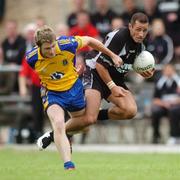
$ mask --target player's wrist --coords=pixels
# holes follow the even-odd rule
[[[112,81],[110,81],[106,84],[110,90],[117,85],[113,82],[115,81],[110,80]]]

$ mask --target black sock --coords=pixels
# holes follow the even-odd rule
[[[108,109],[102,109],[104,110],[100,110],[98,116],[97,120],[100,121],[108,120],[109,119],[108,116]]]
[[[52,130],[50,133],[51,141],[54,142],[54,135]]]

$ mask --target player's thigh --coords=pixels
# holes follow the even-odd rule
[[[62,109],[59,105],[55,104],[53,104],[47,108],[47,114],[53,126],[60,125],[58,124],[64,123],[64,112],[63,107]]]
[[[73,118],[76,117],[83,116],[85,113],[85,108],[83,109],[78,111],[70,112],[69,112],[71,117]]]
[[[70,112],[70,113],[72,117],[76,117],[85,115],[88,116],[97,116],[98,114],[101,102],[101,96],[99,91],[92,89],[86,89],[85,91],[86,105],[85,109],[81,110],[82,111]]]
[[[120,108],[129,108],[127,107],[131,108],[129,107],[137,108],[136,102],[134,97],[132,93],[129,91],[128,90],[124,97],[117,97],[111,94],[108,98],[107,100],[111,102]]]
[[[94,89],[87,89],[85,90],[86,106],[86,116],[97,116],[99,112],[99,110],[101,103],[101,95],[99,91]]]

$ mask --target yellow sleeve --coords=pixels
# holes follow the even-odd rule
[[[83,47],[84,47],[83,38],[84,37],[79,36],[75,36],[75,38],[78,44],[77,50],[78,50]]]

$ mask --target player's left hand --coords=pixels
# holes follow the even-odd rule
[[[80,65],[77,65],[76,70],[78,74],[79,75],[83,74],[85,72],[86,68],[85,66],[81,64],[82,65],[78,64]]]
[[[115,55],[112,57],[112,61],[114,62],[115,67],[119,67],[123,64],[123,60],[121,59],[122,58],[117,55]]]
[[[128,91],[122,87],[118,86],[114,86],[111,90],[112,95],[116,97],[125,97]]]
[[[154,75],[155,69],[155,68],[152,69],[141,73],[139,74],[145,78],[150,78]]]

